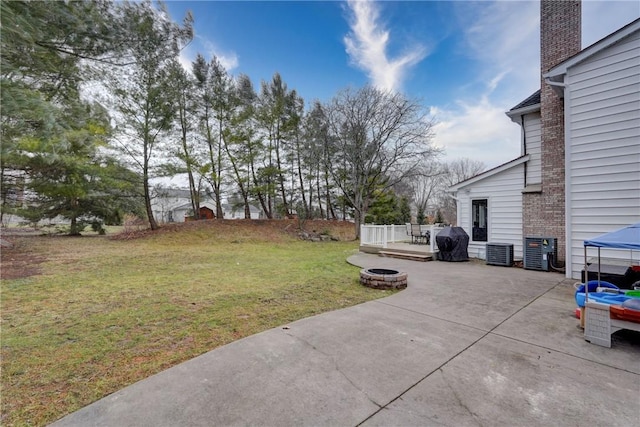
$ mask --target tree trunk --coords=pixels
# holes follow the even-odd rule
[[[360,238],[360,230],[362,222],[362,217],[360,212],[356,209],[354,211],[354,216],[355,234],[355,238],[358,239]]]
[[[278,178],[282,200],[283,205],[283,209],[284,215],[288,218],[290,217],[290,213],[285,190],[284,183],[284,179],[281,162],[280,155],[280,151],[279,147],[280,145],[279,140],[276,143],[276,158]]]
[[[1,196],[2,198],[0,208],[0,225],[4,226],[4,212],[7,205],[7,191],[1,191]],[[0,165],[0,189],[6,190],[5,181],[5,170],[4,163],[0,159],[1,164]]]
[[[209,108],[206,106],[205,113],[205,117],[204,119],[206,131],[206,135],[209,154],[209,159],[211,167],[211,184],[216,202],[216,218],[222,218],[222,214],[221,203],[221,189],[219,179],[220,173],[217,167],[220,161],[220,157],[219,153],[216,160],[216,152],[210,123],[209,122]],[[220,149],[218,146],[218,154]]]
[[[257,190],[256,189],[256,194],[263,210],[265,215],[268,219],[272,219],[271,213],[267,208],[266,202],[264,198],[264,194],[259,190],[259,184],[255,173],[254,160],[254,155],[251,143],[252,142],[248,141],[249,161],[249,167],[254,186]]]
[[[329,183],[328,174],[325,174],[325,185],[327,213],[327,219],[332,219],[336,221],[337,217],[333,208],[333,205],[331,201],[330,190]],[[343,210],[343,216],[344,214],[344,208]],[[328,216],[331,215],[331,217]]]
[[[217,166],[216,170],[217,172],[215,182],[215,187],[214,191],[216,198],[216,218],[223,219],[223,212],[221,200],[221,187],[222,171],[221,173],[222,165],[222,145],[221,141],[223,140],[222,133],[222,122],[220,119],[219,128],[219,137],[217,161]]]
[[[318,168],[316,176],[316,190],[319,208],[319,218],[325,218],[322,202],[322,194],[320,190],[320,177],[319,168]]]
[[[81,234],[81,230],[79,230],[77,223],[77,217],[75,214],[71,217],[70,222],[70,226],[69,235],[72,236],[80,236]]]
[[[189,168],[188,173],[189,188],[190,192],[192,209],[194,213],[194,216],[196,219],[200,219],[200,214],[199,210],[200,206],[199,199],[199,195],[195,185],[195,181],[193,175],[193,173]]]
[[[244,210],[244,215],[245,219],[251,219],[251,214],[249,201],[247,196],[243,192]]]
[[[151,203],[151,197],[149,185],[149,175],[148,177],[149,169],[149,142],[145,140],[143,150],[144,161],[143,166],[143,186],[145,207],[147,215],[148,220],[151,230],[155,230],[158,229],[158,225],[153,215]]]
[[[150,192],[148,175],[145,169],[143,181],[144,192],[145,206],[148,220],[151,230],[156,230],[159,228],[157,223],[153,215]]]
[[[269,172],[266,176],[266,181],[267,188],[266,188],[268,212],[269,212],[268,217],[272,219],[273,211],[273,195],[271,171],[273,170],[273,144],[272,137],[270,134],[268,153],[268,164]]]
[[[307,201],[305,191],[304,180],[302,172],[299,137],[300,136],[296,135],[296,152],[297,162],[298,176],[300,184],[300,190],[303,204],[304,208],[304,214],[306,219],[310,218],[309,212],[309,206],[307,205]]]
[[[245,219],[250,219],[250,211],[248,207],[248,193],[247,186],[244,185],[240,172],[237,166],[236,158],[232,154],[228,146],[227,142],[223,138],[222,142],[224,146],[224,149],[231,163],[237,183],[241,193],[245,206]],[[247,217],[247,212],[249,212],[249,217]]]
[[[200,205],[199,194],[196,188],[193,173],[193,168],[191,156],[187,142],[187,132],[186,101],[183,93],[182,104],[179,105],[179,112],[181,131],[181,142],[183,151],[185,158],[185,162],[187,170],[191,203],[191,204],[195,219],[200,219]]]

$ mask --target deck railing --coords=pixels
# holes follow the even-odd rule
[[[381,246],[386,249],[388,243],[405,242],[409,242],[412,238],[407,234],[406,225],[375,225],[363,224],[361,227],[360,239],[362,245]]]
[[[411,243],[412,239],[410,233],[410,228],[406,225],[380,225],[362,224],[360,231],[360,241],[361,245],[376,246],[387,248],[390,243]],[[445,227],[429,224],[420,226],[422,232],[429,231],[431,236],[429,244],[430,248],[429,251],[433,253],[438,251],[435,241],[435,237],[439,231]]]

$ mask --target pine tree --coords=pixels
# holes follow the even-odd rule
[[[161,3],[161,10],[156,10],[149,0],[138,3],[125,3],[120,6],[119,30],[123,33],[127,41],[123,47],[126,55],[131,58],[132,63],[121,69],[119,74],[112,75],[108,86],[114,98],[113,108],[117,111],[116,116],[119,148],[128,157],[130,165],[135,168],[141,176],[141,184],[147,219],[151,229],[157,229],[158,225],[153,215],[151,203],[152,196],[150,181],[155,175],[160,164],[163,148],[162,143],[171,127],[176,112],[171,95],[171,65],[178,55],[180,47],[190,40],[193,35],[191,15],[187,15],[182,26],[171,21],[166,10]]]
[[[114,11],[109,2],[36,2],[2,1],[0,5],[2,15],[1,40],[1,67],[2,147],[0,172],[2,192],[2,214],[9,207],[33,222],[59,215],[71,221],[71,234],[77,234],[83,229],[81,222],[86,219],[99,220],[114,218],[115,204],[103,202],[109,192],[104,183],[111,180],[116,162],[108,157],[101,148],[105,146],[109,131],[108,117],[103,109],[80,98],[82,84],[90,79],[90,66],[111,61],[109,54],[117,49],[118,43],[110,26]],[[15,185],[25,185],[29,191],[25,206],[11,206],[6,203],[8,194],[16,190]]]

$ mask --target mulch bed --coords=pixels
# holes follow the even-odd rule
[[[235,227],[247,229],[252,229],[261,233],[284,233],[300,237],[300,226],[309,234],[318,235],[327,232],[337,240],[348,241],[355,239],[355,231],[354,224],[350,222],[333,220],[313,220],[299,221],[294,219],[260,220],[228,219],[214,219],[210,220],[191,221],[183,223],[164,224],[154,231],[146,228],[146,224],[141,227],[131,227],[116,235],[109,237],[116,240],[126,240],[143,238],[160,234],[177,232],[189,229],[205,229],[209,228],[218,230],[231,229]]]

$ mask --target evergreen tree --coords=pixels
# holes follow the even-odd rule
[[[291,139],[291,132],[297,124],[299,119],[296,106],[300,99],[295,90],[289,90],[279,73],[275,73],[270,82],[262,81],[257,117],[267,136],[267,153],[266,164],[263,170],[264,183],[268,193],[269,207],[273,206],[271,202],[275,197],[275,187],[279,190],[281,215],[290,216],[291,208],[285,185],[285,177],[288,172],[285,168],[285,159],[289,149],[288,144]]]
[[[211,186],[216,205],[216,216],[221,219],[223,215],[222,202],[222,190],[223,148],[221,144],[221,127],[222,121],[218,120],[215,107],[221,104],[220,100],[215,100],[220,93],[220,85],[227,85],[226,72],[215,56],[209,64],[202,55],[198,54],[192,65],[192,72],[195,78],[196,90],[196,96],[195,107],[198,118],[199,132],[206,145],[206,160],[201,163],[200,173]],[[226,97],[226,91],[221,94]]]
[[[186,173],[188,181],[191,207],[196,219],[200,219],[201,179],[197,179],[202,166],[194,139],[193,125],[197,99],[193,95],[195,84],[192,78],[184,69],[176,58],[170,63],[171,97],[176,115],[177,135],[172,136],[179,141],[171,148],[172,156],[178,163],[168,163],[165,168],[167,175],[174,175],[178,173]]]
[[[241,197],[244,210],[245,219],[251,219],[250,202],[250,196],[252,192],[251,184],[255,175],[254,163],[257,147],[254,122],[256,93],[248,76],[242,74],[234,81],[229,125],[223,139],[224,147],[233,170],[233,175]],[[261,204],[265,207],[263,198],[258,194]]]
[[[425,224],[425,213],[424,208],[420,205],[419,204],[417,211],[416,219],[418,224],[420,225]]]
[[[17,211],[33,222],[60,215],[71,220],[71,234],[78,234],[82,228],[80,221],[84,218],[102,219],[113,218],[113,204],[100,203],[107,190],[104,183],[110,180],[116,161],[107,157],[103,149],[109,132],[108,117],[103,109],[82,99],[81,94],[82,84],[90,78],[90,66],[111,61],[109,54],[115,51],[118,44],[117,35],[110,26],[114,15],[111,2],[36,2],[2,1],[0,5],[2,17],[1,38],[1,106],[2,110],[0,174],[2,193],[2,214],[6,211],[8,194],[16,193],[15,185],[25,185],[29,190],[25,208]]]
[[[409,223],[411,222],[411,209],[409,199],[407,196],[402,196],[400,199],[399,214],[399,218],[398,224]]]
[[[27,186],[36,197],[27,203],[25,208],[16,212],[22,216],[28,216],[33,219],[52,219],[59,216],[70,220],[70,235],[79,235],[88,222],[103,221],[112,222],[119,216],[117,204],[109,203],[117,188],[127,191],[128,186],[114,185],[116,178],[113,174],[123,172],[114,160],[101,155],[101,149],[105,146],[108,135],[108,122],[105,112],[95,105],[89,112],[80,111],[81,105],[73,113],[73,119],[62,117],[60,121],[74,124],[48,139],[22,139],[18,145],[22,158],[21,163],[28,175]]]
[[[162,143],[171,127],[176,112],[171,95],[171,65],[178,55],[181,47],[193,37],[191,14],[185,18],[182,27],[170,19],[164,5],[157,11],[149,0],[138,3],[125,3],[120,6],[119,31],[124,34],[127,41],[123,48],[127,56],[131,58],[132,63],[112,75],[108,86],[113,96],[113,104],[116,114],[119,148],[128,157],[130,165],[140,173],[146,215],[151,229],[157,229],[158,225],[153,215],[151,204],[152,195],[149,181],[154,177],[161,162]]]
[[[311,175],[315,178],[316,194],[320,216],[329,219],[337,219],[334,208],[335,202],[332,197],[332,192],[331,175],[329,171],[331,164],[331,159],[334,158],[331,148],[330,140],[331,136],[329,132],[325,107],[317,100],[305,118],[305,139],[308,146],[306,153],[307,162],[313,171]],[[323,201],[325,206],[325,209],[323,213]]]
[[[397,224],[406,222],[408,221],[402,221],[403,216],[402,207],[402,198],[398,198],[396,194],[390,189],[380,186],[371,197],[372,202],[364,221],[377,224]],[[404,203],[408,206],[408,202]]]

